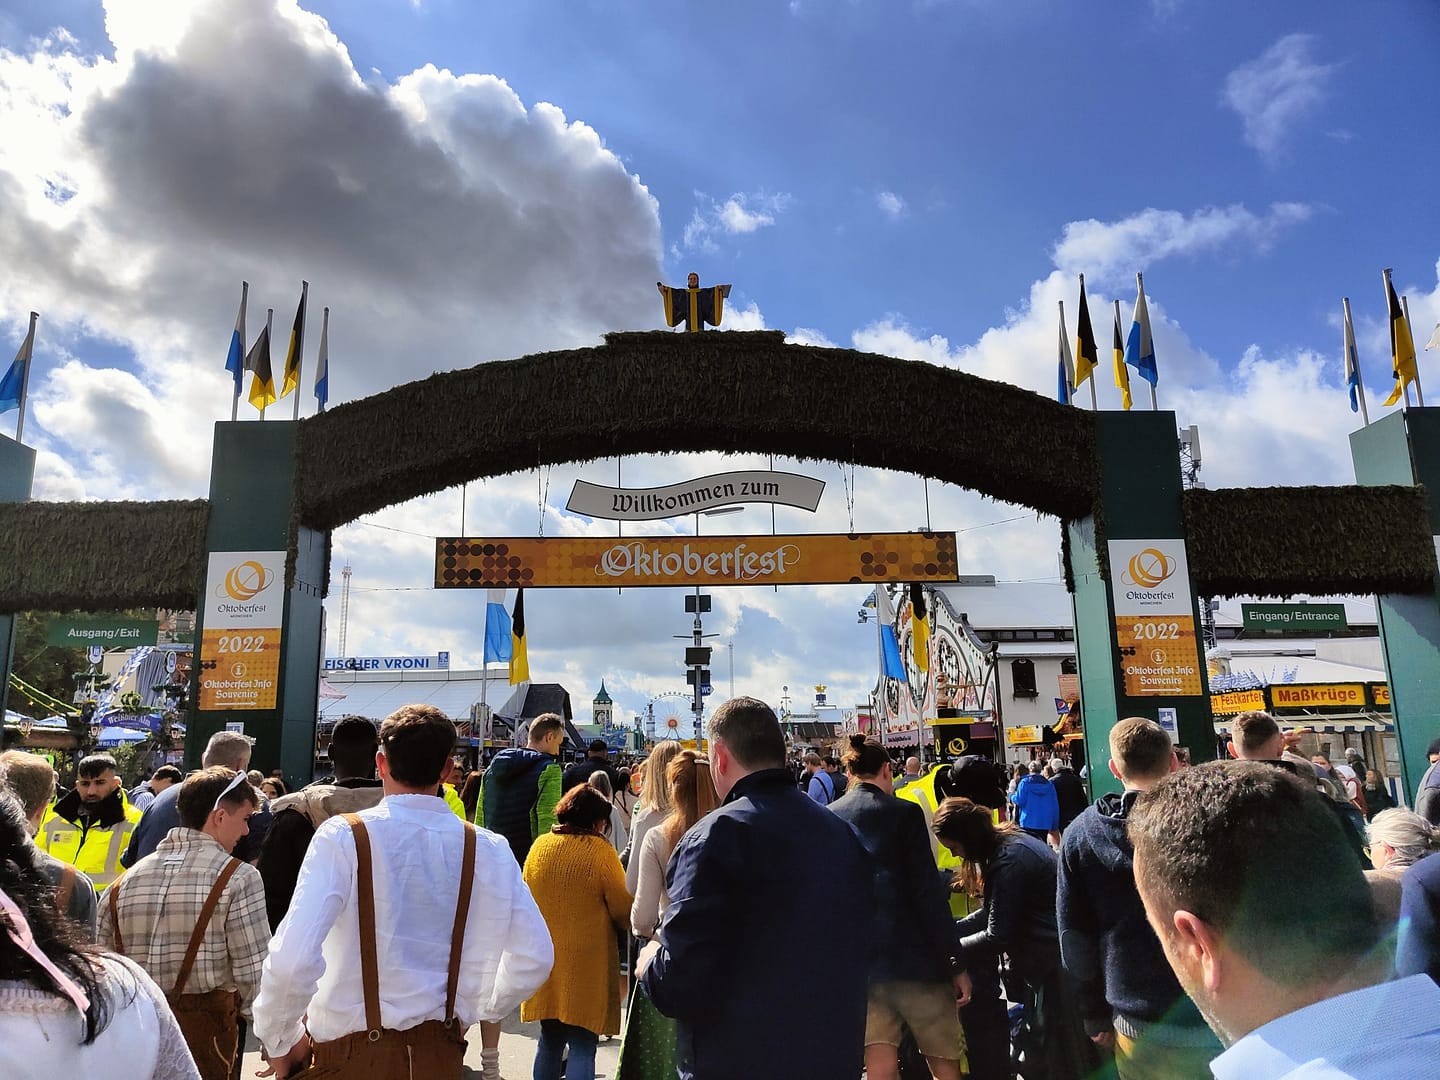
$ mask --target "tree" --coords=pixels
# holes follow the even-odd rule
[[[16,615],[14,659],[11,667],[15,675],[40,691],[64,702],[72,701],[75,688],[74,675],[89,668],[84,649],[48,645],[46,641],[47,627],[56,614],[45,612],[23,612]],[[10,697],[11,709],[39,718],[50,715],[55,711],[38,702],[31,702],[22,691],[15,690]]]

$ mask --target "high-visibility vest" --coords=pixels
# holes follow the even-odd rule
[[[447,804],[460,820],[465,821],[466,817],[464,805],[454,786],[447,783],[441,785],[441,795]]]
[[[102,892],[125,872],[119,860],[142,813],[129,804],[121,792],[125,819],[109,827],[95,825],[85,828],[57,815],[52,808],[48,810],[35,839],[37,846],[58,860],[70,864],[89,878],[98,893]]]
[[[939,804],[935,791],[935,776],[950,766],[941,763],[919,779],[895,790],[896,797],[908,800],[920,806],[924,814],[933,856],[939,869],[952,871],[958,876],[965,861],[952,853],[937,840],[930,828]],[[970,897],[966,893],[952,892],[949,899],[952,914],[956,919],[972,913],[972,905]]]

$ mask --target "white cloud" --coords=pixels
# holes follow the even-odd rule
[[[1270,160],[1278,157],[1301,123],[1313,115],[1326,98],[1330,81],[1340,65],[1319,63],[1313,57],[1313,48],[1317,39],[1312,35],[1296,33],[1282,37],[1259,57],[1239,66],[1227,75],[1221,100],[1242,119],[1244,141]]]
[[[1202,208],[1188,215],[1179,211],[1148,208],[1118,221],[1104,222],[1092,219],[1067,223],[1052,255],[1057,266],[1070,273],[1083,272],[1099,280],[1145,271],[1151,264],[1167,257],[1222,253],[1233,250],[1255,253],[1267,252],[1285,231],[1307,221],[1314,214],[1314,207],[1303,203],[1285,202],[1274,203],[1260,215],[1241,205]]]
[[[656,325],[653,293],[615,288],[616,281],[652,282],[659,276],[660,234],[657,203],[592,129],[545,102],[528,106],[495,75],[451,73],[428,65],[390,82],[364,82],[324,20],[286,0],[108,0],[105,17],[116,58],[78,57],[58,34],[23,55],[0,55],[0,234],[0,310],[41,310],[43,328],[32,391],[39,439],[90,463],[79,477],[92,495],[111,496],[140,481],[151,494],[197,494],[203,483],[209,422],[229,412],[223,357],[242,277],[251,281],[250,330],[273,304],[281,342],[303,277],[312,283],[308,364],[314,361],[321,305],[331,307],[331,402],[361,396],[438,370],[597,340],[605,329]],[[101,459],[125,459],[136,445],[153,448],[153,474],[115,478]],[[96,340],[134,354],[133,365],[83,362]],[[92,421],[66,404],[79,401],[97,414]],[[216,55],[248,57],[244,64],[213,62]]]
[[[788,193],[734,193],[722,202],[715,201],[703,193],[696,192],[697,204],[683,232],[684,249],[712,253],[720,249],[716,237],[747,235],[774,224],[777,216],[787,210],[793,200]]]
[[[876,203],[881,212],[892,220],[896,220],[906,211],[906,204],[904,199],[893,192],[887,190],[876,193]]]

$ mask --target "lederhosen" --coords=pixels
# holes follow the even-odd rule
[[[464,1031],[454,1013],[464,938],[475,874],[477,835],[475,828],[466,823],[461,880],[452,931],[447,981],[444,1020],[429,1020],[402,1031],[382,1027],[372,857],[368,834],[362,820],[356,814],[344,814],[355,838],[357,861],[357,897],[361,966],[366,1030],[314,1045],[312,1065],[300,1074],[307,1080],[364,1076],[421,1080],[461,1080],[466,1045]]]
[[[240,998],[238,990],[217,989],[207,992],[186,994],[185,988],[217,905],[231,878],[241,864],[239,860],[230,858],[212,887],[193,930],[173,988],[166,996],[187,1042],[203,1080],[229,1080],[239,1049],[239,1012]],[[115,951],[123,955],[125,951],[118,919],[118,903],[121,881],[109,888],[109,911],[112,922]]]

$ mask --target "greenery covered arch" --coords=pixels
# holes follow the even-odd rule
[[[477,478],[614,455],[719,450],[837,461],[920,474],[1063,518],[1088,514],[1099,490],[1092,416],[1015,387],[936,365],[834,348],[787,345],[779,331],[689,333],[609,333],[603,346],[535,355],[437,374],[301,421],[297,446],[296,512],[301,525],[333,529],[368,512]]]
[[[685,334],[645,332],[608,334],[602,346],[534,355],[431,376],[298,422],[290,544],[300,526],[326,531],[378,509],[480,477],[615,455],[716,450],[846,462],[932,477],[1069,521],[1095,514],[1098,535],[1104,531],[1094,414],[1015,387],[936,365],[840,349],[787,345],[778,331]],[[1201,595],[1420,593],[1432,588],[1436,567],[1422,487],[1350,487],[1241,489],[1186,492],[1183,508],[1193,577]],[[0,503],[0,612],[192,606],[203,585],[209,502]]]

